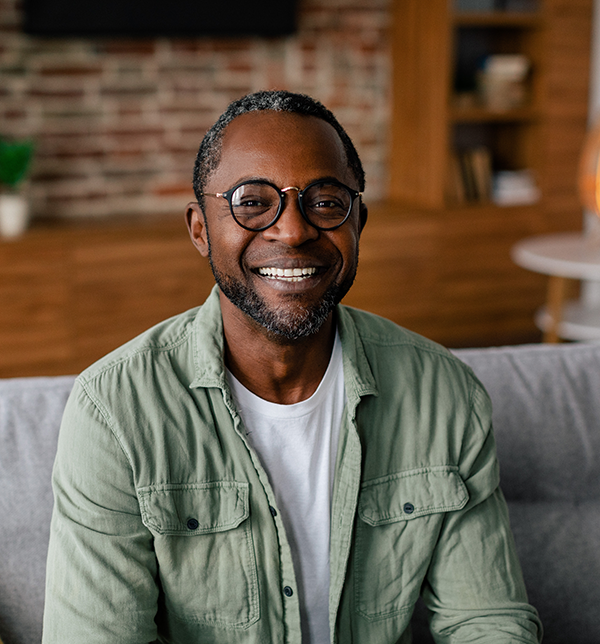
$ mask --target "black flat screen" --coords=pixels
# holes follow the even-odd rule
[[[24,0],[24,31],[34,35],[57,36],[135,36],[141,37],[164,36],[245,36],[249,35],[276,36],[292,33],[295,29],[296,9],[296,0]]]

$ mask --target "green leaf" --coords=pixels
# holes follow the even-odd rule
[[[5,184],[14,188],[25,176],[29,167],[32,158],[34,146],[31,141],[24,141],[12,143],[0,140],[0,184]]]

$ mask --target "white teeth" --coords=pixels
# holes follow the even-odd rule
[[[263,276],[274,279],[282,279],[293,282],[300,281],[309,277],[315,273],[317,269],[315,267],[305,268],[289,268],[285,269],[270,267],[258,268],[258,273]]]

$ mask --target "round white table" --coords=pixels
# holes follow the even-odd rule
[[[528,238],[519,242],[512,248],[511,255],[514,262],[524,268],[550,276],[547,303],[537,314],[536,323],[544,332],[544,342],[557,342],[559,338],[574,340],[600,340],[600,308],[581,301],[573,301],[565,302],[565,287],[567,279],[600,281],[600,239],[584,237],[582,233],[561,233]]]

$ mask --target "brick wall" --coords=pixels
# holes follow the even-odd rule
[[[299,29],[295,36],[268,40],[255,38],[237,39],[50,39],[29,37],[20,32],[21,16],[19,0],[0,0],[0,136],[9,138],[32,137],[38,145],[29,188],[34,215],[75,217],[89,215],[178,211],[193,197],[190,185],[193,160],[203,134],[230,101],[252,90],[284,88],[313,95],[333,110],[355,141],[367,170],[368,192],[373,197],[385,196],[389,104],[390,66],[387,37],[389,0],[300,0]]]

